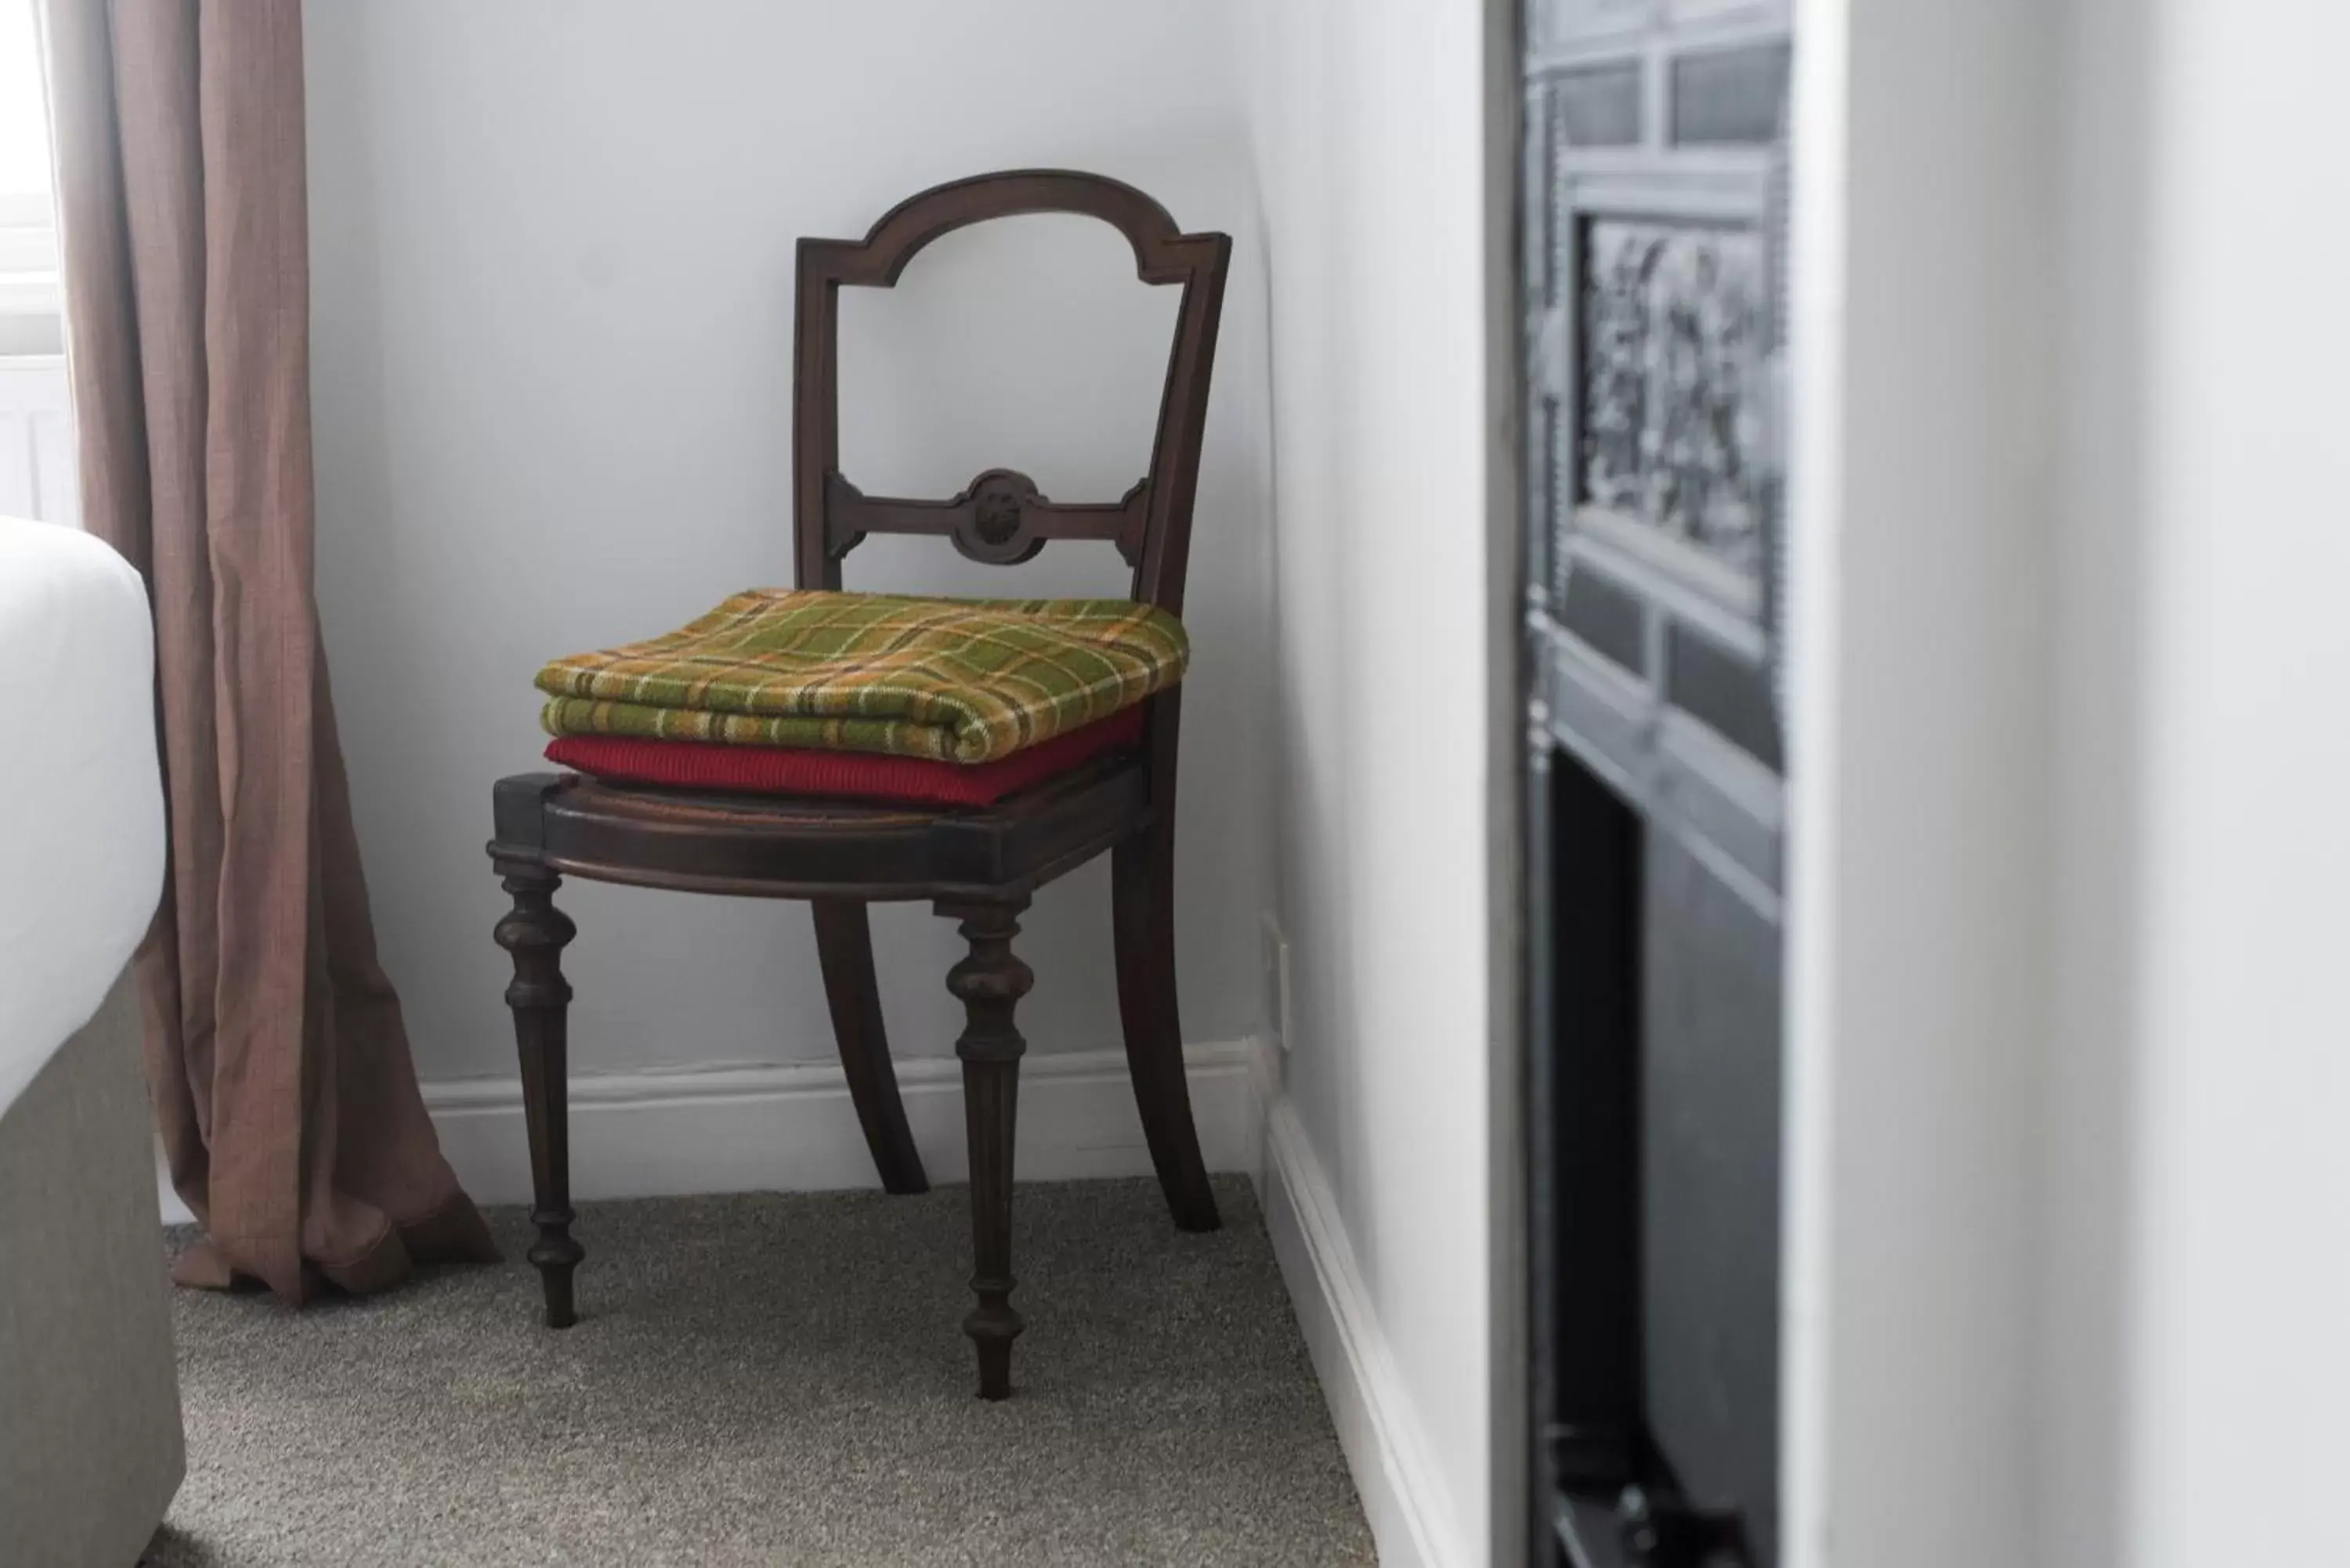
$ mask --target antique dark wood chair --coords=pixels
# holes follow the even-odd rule
[[[490,855],[515,904],[494,932],[515,969],[506,997],[515,1021],[535,1188],[533,1263],[541,1272],[549,1326],[575,1322],[573,1274],[584,1253],[571,1234],[567,1122],[567,983],[559,961],[576,927],[552,902],[564,876],[686,891],[808,899],[825,985],[846,1079],[885,1189],[899,1194],[926,1189],[884,1040],[866,904],[925,898],[956,921],[970,949],[945,980],[967,1013],[955,1050],[963,1064],[976,1266],[964,1330],[976,1345],[983,1397],[1008,1395],[1012,1344],[1024,1324],[1010,1297],[1014,1139],[1021,1036],[1013,1016],[1034,975],[1012,950],[1020,915],[1036,888],[1107,850],[1113,860],[1113,923],[1120,1012],[1132,1082],[1157,1175],[1180,1229],[1204,1231],[1220,1223],[1190,1109],[1177,1011],[1171,889],[1180,688],[1149,698],[1139,745],[1101,756],[986,808],[927,808],[822,798],[702,794],[536,772],[497,782]],[[1125,183],[1077,172],[1014,171],[927,190],[888,213],[861,241],[803,239],[798,245],[795,391],[796,585],[839,589],[843,557],[870,533],[943,535],[966,556],[993,565],[1026,561],[1054,539],[1112,541],[1132,569],[1131,596],[1180,616],[1205,411],[1231,243],[1224,234],[1182,234],[1160,204]],[[1143,283],[1183,286],[1148,474],[1116,503],[1049,502],[1024,474],[993,469],[951,501],[868,497],[838,471],[837,316],[841,286],[891,286],[924,245],[968,223],[1035,212],[1082,213],[1110,223],[1130,242]]]

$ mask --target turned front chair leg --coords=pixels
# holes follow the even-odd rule
[[[584,1252],[568,1230],[575,1218],[568,1193],[567,1010],[572,992],[559,968],[562,949],[576,936],[576,926],[551,901],[561,877],[533,861],[502,861],[497,864],[515,907],[495,927],[495,941],[512,956],[515,976],[504,994],[515,1018],[534,1187],[533,1221],[539,1234],[525,1255],[542,1274],[547,1326],[567,1328],[576,1321],[572,1276]]]
[[[1011,903],[939,905],[938,913],[958,919],[970,952],[949,971],[947,987],[965,1006],[967,1023],[955,1049],[963,1064],[976,1270],[970,1282],[978,1301],[962,1325],[977,1349],[981,1397],[993,1400],[1009,1396],[1012,1344],[1024,1328],[1023,1319],[1008,1300],[1015,1282],[1011,1270],[1014,1157],[1019,1062],[1025,1044],[1013,1020],[1016,1003],[1034,986],[1033,971],[1010,950],[1025,898]]]

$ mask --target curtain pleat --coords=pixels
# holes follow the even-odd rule
[[[164,898],[138,961],[151,1085],[173,1183],[206,1232],[177,1266],[182,1283],[219,1286],[251,1279],[297,1303],[326,1282],[368,1292],[399,1281],[415,1262],[495,1258],[492,1237],[442,1157],[418,1088],[397,994],[379,962],[323,655],[315,593],[308,356],[307,231],[300,3],[293,0],[43,0],[66,286],[68,359],[80,443],[84,524],[141,568],[155,606],[159,711],[172,846]]]

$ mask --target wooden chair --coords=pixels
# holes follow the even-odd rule
[[[982,1397],[1003,1398],[1021,1315],[1010,1305],[1014,1137],[1021,1037],[1014,1014],[1034,975],[1012,950],[1020,915],[1036,888],[1107,850],[1113,859],[1113,917],[1119,1005],[1130,1073],[1153,1164],[1179,1229],[1205,1231],[1220,1223],[1189,1106],[1176,1001],[1171,884],[1180,688],[1149,698],[1139,746],[1099,757],[986,808],[929,808],[807,797],[699,794],[536,772],[497,782],[490,855],[515,905],[494,929],[515,971],[506,996],[515,1021],[535,1188],[533,1263],[541,1272],[549,1327],[575,1322],[573,1274],[584,1253],[571,1234],[567,1122],[567,983],[559,961],[576,927],[552,902],[564,875],[678,890],[808,899],[844,1074],[883,1184],[893,1194],[926,1189],[884,1040],[866,904],[922,898],[959,925],[969,950],[945,981],[967,1013],[955,1051],[963,1063],[978,1302],[962,1324],[977,1348]],[[1157,202],[1118,181],[1065,171],[985,174],[926,191],[889,212],[861,241],[801,240],[798,249],[795,390],[796,585],[839,589],[843,557],[870,533],[938,534],[975,561],[1017,564],[1056,538],[1112,541],[1133,570],[1131,595],[1180,616],[1206,405],[1231,242],[1223,234],[1184,234]],[[838,471],[837,316],[841,286],[891,286],[924,245],[971,223],[1034,212],[1084,213],[1114,224],[1132,245],[1142,282],[1183,287],[1148,474],[1113,504],[1049,502],[1023,473],[992,469],[951,501],[868,497]]]

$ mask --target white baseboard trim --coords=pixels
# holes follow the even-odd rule
[[[1277,1086],[1276,1068],[1266,1061],[1254,1075],[1264,1115],[1263,1164],[1257,1186],[1274,1248],[1384,1568],[1465,1568],[1474,1560],[1463,1546],[1440,1480],[1432,1468],[1425,1430],[1398,1368],[1342,1220],[1334,1191],[1290,1101]]]
[[[755,1190],[827,1190],[879,1187],[877,1176],[837,1061],[574,1075],[569,1087],[572,1190],[576,1199],[591,1199]],[[1121,1049],[1029,1055],[1023,1060],[1014,1169],[1022,1180],[1143,1176],[1152,1172]],[[445,1154],[465,1189],[480,1203],[528,1203],[532,1196],[519,1078],[426,1080],[421,1088]],[[1250,1074],[1252,1042],[1216,1042],[1186,1047],[1187,1075],[1204,1157],[1211,1172],[1253,1172],[1259,1165],[1259,1116]],[[961,1181],[968,1173],[960,1063],[952,1058],[906,1058],[894,1064],[907,1117],[932,1182]],[[161,1178],[164,1222],[185,1223],[192,1217]]]
[[[877,1187],[878,1179],[837,1061],[578,1075],[570,1080],[569,1120],[573,1194],[587,1199],[755,1190],[825,1190]],[[1026,1056],[1022,1063],[1015,1169],[1020,1179],[1062,1179],[1149,1175],[1151,1168],[1121,1049]],[[470,1194],[484,1203],[528,1202],[531,1188],[518,1078],[427,1082],[423,1091],[445,1154]],[[1192,1103],[1207,1164],[1214,1171],[1250,1171],[1256,1161],[1257,1132],[1247,1042],[1194,1044],[1185,1051]],[[906,1058],[895,1066],[910,1128],[933,1183],[963,1180],[968,1170],[960,1063],[952,1058]]]

